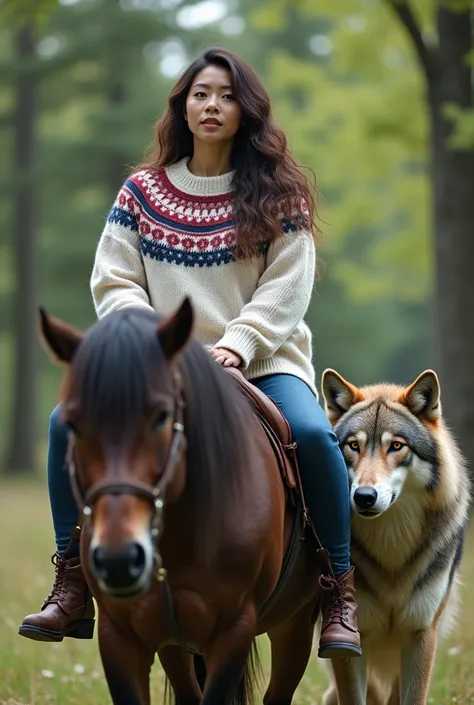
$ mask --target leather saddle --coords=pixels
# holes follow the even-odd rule
[[[274,401],[255,386],[248,382],[240,370],[231,367],[225,369],[229,372],[237,384],[240,390],[250,402],[255,414],[259,419],[273,448],[278,464],[283,483],[286,488],[286,495],[292,506],[294,521],[286,548],[278,582],[273,592],[261,609],[259,616],[260,621],[270,612],[287,586],[287,582],[297,562],[306,528],[309,527],[317,542],[319,552],[324,551],[310,519],[304,496],[296,454],[297,443],[293,440],[292,434],[288,421]]]
[[[300,497],[304,508],[306,508],[302,487],[296,453],[297,444],[293,440],[291,430],[287,420],[276,404],[258,388],[247,381],[241,371],[236,368],[225,368],[233,377],[241,391],[248,398],[268,437],[277,458],[282,478],[287,487],[292,490],[296,490]]]

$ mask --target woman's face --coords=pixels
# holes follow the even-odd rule
[[[242,113],[241,107],[234,97],[232,92],[230,71],[223,67],[210,65],[197,74],[194,79],[187,97],[185,116],[190,130],[197,139],[207,143],[227,142],[232,140],[239,129]]]

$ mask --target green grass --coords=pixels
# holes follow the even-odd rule
[[[17,635],[18,626],[25,613],[37,611],[50,588],[53,572],[47,558],[52,551],[53,541],[46,487],[35,484],[4,482],[0,486],[0,534],[2,546],[0,564],[0,705],[103,705],[110,702],[98,653],[97,641],[83,642],[67,639],[61,644],[48,644],[30,641]],[[440,705],[474,703],[474,596],[472,588],[474,584],[474,531],[471,530],[464,557],[463,574],[465,584],[464,601],[459,628],[450,642],[440,647],[432,686],[430,702]],[[314,656],[295,699],[297,705],[319,703],[327,681]],[[157,664],[153,672],[153,703],[161,702],[163,680]],[[261,644],[265,667],[269,663],[266,638]]]

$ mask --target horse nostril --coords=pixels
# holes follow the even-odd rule
[[[132,543],[129,547],[130,565],[129,570],[130,574],[134,577],[139,577],[142,573],[145,567],[146,560],[145,553],[143,546],[139,543]]]
[[[377,500],[378,496],[377,490],[370,486],[361,486],[355,490],[354,495],[354,501],[357,506],[361,509],[368,509],[374,506]]]
[[[91,566],[95,575],[99,578],[103,579],[107,576],[106,561],[106,557],[104,549],[98,545],[93,551],[91,555]]]

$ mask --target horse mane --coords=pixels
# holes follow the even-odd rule
[[[209,557],[224,526],[240,521],[243,501],[249,490],[249,473],[245,471],[253,465],[258,451],[251,428],[255,428],[256,421],[249,404],[228,373],[217,364],[201,344],[192,338],[178,357],[177,363],[184,383],[187,481],[185,492],[194,516],[196,546],[202,558]],[[69,399],[80,407],[81,415],[106,444],[121,445],[129,441],[141,423],[145,422],[144,413],[152,404],[153,382],[161,365],[169,365],[161,348],[157,332],[158,326],[163,317],[152,311],[129,307],[104,316],[89,329],[77,351],[69,379]],[[166,373],[171,380],[171,368]]]
[[[236,527],[241,525],[245,498],[258,479],[248,471],[256,465],[260,450],[256,447],[255,436],[252,432],[258,425],[248,402],[228,372],[215,362],[209,353],[197,341],[191,341],[184,353],[180,365],[186,385],[186,401],[185,424],[188,441],[188,454],[187,461],[189,485],[196,524],[199,528],[199,541],[203,541],[201,556],[209,555],[218,535],[229,525]]]

